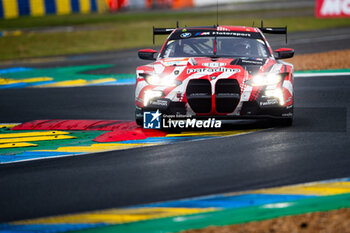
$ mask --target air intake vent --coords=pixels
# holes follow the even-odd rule
[[[234,79],[223,79],[217,81],[215,89],[215,97],[216,111],[219,113],[232,113],[236,108],[239,102],[241,93],[239,83]]]
[[[211,110],[211,103],[212,99],[211,94],[211,85],[209,81],[204,79],[197,79],[195,80],[190,80],[187,87],[186,94],[188,102],[190,106],[195,113],[209,113]]]

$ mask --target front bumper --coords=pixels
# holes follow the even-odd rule
[[[188,103],[182,102],[175,102],[165,98],[156,98],[151,100],[147,107],[141,108],[136,108],[136,117],[142,117],[144,111],[155,111],[159,110],[163,114],[175,116],[188,116],[194,118],[207,118],[209,117],[219,119],[252,119],[275,118],[293,118],[293,106],[291,105],[286,107],[279,105],[277,101],[271,101],[271,99],[259,99],[255,101],[242,102],[234,113],[220,114],[197,114],[192,111],[188,105]]]

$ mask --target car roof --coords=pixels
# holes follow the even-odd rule
[[[178,30],[183,30],[185,29],[190,31],[191,29],[196,30],[194,29],[199,30],[201,29],[206,30],[210,29],[220,31],[230,31],[251,32],[259,32],[259,29],[255,27],[239,26],[219,26],[213,25],[215,26],[202,26],[186,27],[176,29]]]
[[[227,36],[247,38],[256,39],[264,39],[261,32],[258,28],[241,26],[198,26],[196,27],[188,27],[173,29],[173,31],[168,39],[171,40],[186,39],[190,37],[193,35],[196,37],[206,37],[210,34],[212,34],[212,36]]]

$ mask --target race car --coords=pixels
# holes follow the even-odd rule
[[[139,58],[153,61],[153,63],[138,67],[136,73],[137,77],[135,93],[136,109],[135,114],[137,124],[142,125],[145,111],[158,111],[163,114],[174,115],[183,115],[198,118],[214,117],[218,119],[249,119],[272,118],[280,124],[286,126],[292,125],[293,119],[293,103],[294,99],[293,82],[293,65],[280,60],[290,58],[294,56],[294,50],[289,48],[279,48],[273,52],[263,33],[287,34],[287,27],[278,28],[262,27],[230,26],[215,26],[172,28],[153,28],[153,36],[170,34],[156,58],[157,51],[152,49],[143,49],[138,52]]]

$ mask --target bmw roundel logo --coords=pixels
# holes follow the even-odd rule
[[[191,37],[192,33],[188,32],[184,32],[186,33],[183,33],[179,36],[182,38],[187,38]]]

